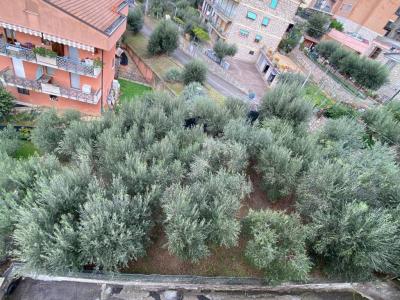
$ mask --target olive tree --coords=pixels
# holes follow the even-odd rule
[[[175,24],[171,21],[167,20],[163,20],[158,24],[156,28],[151,35],[148,44],[147,49],[150,55],[171,54],[178,46],[179,39],[179,35],[178,30]]]

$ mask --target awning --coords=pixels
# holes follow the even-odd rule
[[[55,42],[69,46],[84,50],[89,51],[93,53],[95,49],[94,47],[86,45],[55,36],[43,33],[24,27],[4,22],[0,22],[0,27],[10,29],[27,34],[35,36],[42,37],[47,40]]]
[[[0,22],[0,26],[4,28],[11,29],[19,32],[23,32],[23,33],[32,35],[40,37],[41,36],[41,32],[33,30],[20,26],[7,23],[3,22]]]
[[[76,42],[72,41],[62,38],[47,34],[43,33],[43,38],[47,40],[62,44],[80,49],[82,49],[87,51],[94,52],[94,47],[86,45]]]

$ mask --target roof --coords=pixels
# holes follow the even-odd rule
[[[369,48],[369,42],[361,41],[352,36],[334,29],[332,29],[328,34],[327,32],[327,36],[334,40],[351,49],[362,54],[364,54]]]
[[[119,10],[118,8],[127,1],[121,0],[44,0],[44,2],[48,3],[53,6],[78,19],[88,25],[104,33],[120,18]]]

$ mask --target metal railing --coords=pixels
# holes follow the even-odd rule
[[[51,67],[58,68],[70,72],[93,77],[97,77],[101,71],[100,67],[96,68],[93,64],[89,64],[81,61],[77,59],[70,58],[65,56],[57,56],[54,60],[54,67],[51,63]],[[47,66],[48,64],[41,61],[37,59],[37,57],[32,48],[23,47],[23,46],[5,43],[0,39],[0,55],[2,54],[6,56],[13,57],[32,62],[39,64],[43,64]]]
[[[101,90],[96,92],[86,93],[80,90],[71,88],[66,88],[55,84],[49,83],[48,77],[46,74],[37,80],[32,80],[15,76],[11,70],[8,68],[0,72],[0,78],[3,82],[3,84],[11,86],[19,87],[25,89],[47,94],[54,96],[66,98],[92,104],[97,104],[100,99],[101,95]]]
[[[210,18],[209,17],[208,22],[213,29],[222,37],[225,38],[227,34],[227,30],[226,32],[221,26],[217,24],[217,22]]]
[[[216,12],[226,18],[230,21],[232,20],[232,19],[235,15],[235,11],[230,10],[232,11],[227,10],[227,8],[220,5],[217,1],[213,0],[208,0],[208,1],[212,7],[213,7]]]

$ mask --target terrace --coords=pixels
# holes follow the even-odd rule
[[[43,75],[36,80],[32,80],[15,76],[13,72],[8,68],[0,72],[0,80],[5,86],[9,86],[21,88],[41,93],[49,94],[55,101],[59,97],[67,98],[69,99],[91,104],[97,104],[101,97],[101,90],[95,91],[87,91],[75,89],[67,87],[63,87],[53,82],[53,78],[47,75]]]
[[[38,54],[35,54],[33,45],[25,46],[22,45],[17,42],[13,44],[7,43],[0,39],[0,55],[9,57],[13,57],[37,64],[59,69],[63,70],[81,75],[97,78],[101,72],[101,67],[95,65],[94,61],[90,59],[86,59],[83,61],[65,56],[44,57]]]

